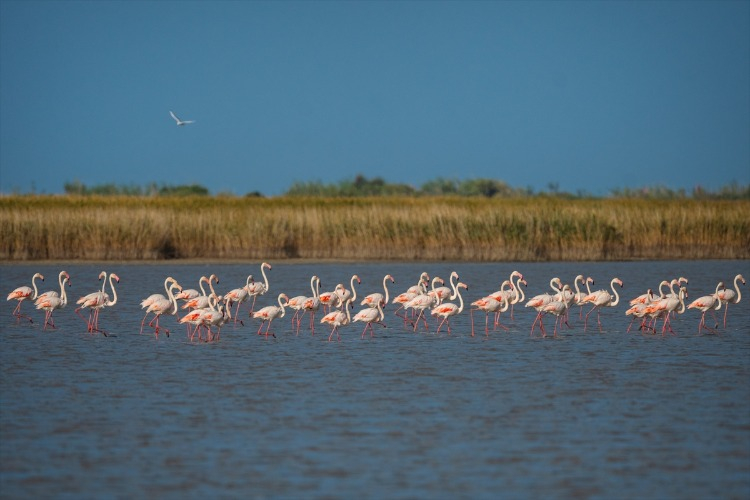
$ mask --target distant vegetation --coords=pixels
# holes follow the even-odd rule
[[[511,198],[541,196],[552,196],[571,199],[598,198],[584,191],[571,193],[560,190],[558,183],[549,183],[546,190],[536,192],[531,188],[515,188],[502,181],[493,179],[478,179],[462,180],[438,178],[427,182],[418,188],[405,184],[389,183],[380,177],[369,179],[362,175],[358,175],[353,179],[348,179],[335,183],[324,184],[318,181],[304,182],[294,182],[284,195],[292,197],[351,197],[382,196],[453,196],[499,198]],[[710,200],[731,200],[750,199],[750,185],[742,185],[734,182],[714,191],[697,186],[690,191],[682,189],[675,190],[664,186],[614,189],[610,191],[609,198],[625,198],[673,200],[685,199]],[[89,187],[79,181],[65,183],[64,187],[65,193],[70,195],[165,196],[206,196],[210,194],[208,189],[198,184],[173,186],[153,183],[144,186],[105,184]],[[244,195],[248,197],[262,197],[261,192],[256,191]],[[218,193],[219,196],[234,196],[226,193]]]
[[[422,261],[435,260],[490,262],[515,261],[665,260],[680,259],[750,259],[750,200],[718,200],[570,199],[554,196],[500,198],[447,196],[331,197],[282,196],[269,198],[255,197],[185,196],[177,203],[170,197],[100,196],[0,196],[0,260],[99,260],[232,259],[240,260],[323,259]]]

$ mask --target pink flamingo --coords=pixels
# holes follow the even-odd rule
[[[509,306],[509,301],[505,300],[499,301],[492,296],[488,296],[478,299],[470,304],[477,309],[471,309],[470,314],[472,326],[472,332],[471,336],[474,336],[474,327],[473,312],[476,310],[484,311],[486,316],[485,329],[486,336],[488,336],[488,323],[489,313],[494,313],[503,312],[507,310]],[[508,328],[501,324],[499,324],[503,329],[508,330]],[[497,327],[499,323],[495,323],[495,327]]]
[[[48,298],[55,297],[60,297],[60,293],[55,290],[51,290],[42,293],[38,295],[35,301],[35,306],[41,301]],[[69,286],[71,282],[71,278],[67,272],[63,270],[59,273],[58,278],[58,283],[62,291],[62,282],[64,277],[67,277]]]
[[[411,308],[419,312],[416,318],[413,322],[413,328],[416,333],[421,318],[423,320],[426,331],[429,331],[429,326],[423,312],[427,309],[431,309],[437,306],[439,302],[438,296],[436,294],[428,292],[428,293],[415,296],[411,301],[404,305],[404,309],[408,309]],[[444,280],[438,277],[434,277],[432,281],[432,290],[435,290],[435,283],[438,282],[444,283]]]
[[[579,306],[579,319],[582,319],[582,314],[585,297],[591,294],[590,285],[595,283],[592,277],[583,278],[585,277],[579,274],[574,281],[574,286],[576,291],[574,295],[574,304]],[[578,281],[581,281],[581,283],[585,284],[587,291],[585,292],[581,292],[578,286]]]
[[[218,312],[218,304],[219,300],[218,295],[213,291],[208,297],[208,305],[203,308],[197,308],[190,311],[183,316],[179,321],[180,324],[186,324],[188,331],[188,337],[191,343],[192,342],[196,332],[199,334],[199,340],[202,340],[202,328],[207,328],[207,341],[210,336],[210,330],[207,326],[204,320],[207,315]],[[194,328],[191,333],[190,326],[191,324]]]
[[[261,273],[263,277],[263,283],[257,282],[248,283],[247,287],[248,295],[253,297],[253,301],[251,307],[250,316],[252,317],[256,300],[258,295],[263,295],[270,290],[270,286],[268,278],[265,272],[265,269],[271,270],[272,266],[266,262],[261,263]]]
[[[659,317],[664,319],[662,330],[662,336],[665,335],[668,327],[671,334],[676,335],[671,326],[671,317],[672,313],[680,314],[684,313],[685,309],[684,299],[687,295],[687,288],[681,287],[676,296],[669,295],[659,299],[646,306],[642,314],[647,315],[653,320],[653,326],[651,329],[655,332],[655,327]]]
[[[490,294],[488,297],[494,299],[502,304],[506,302],[509,306],[519,302],[523,296],[523,292],[517,294],[512,279],[504,280],[501,284],[500,289]],[[500,314],[508,309],[508,307],[502,307],[502,306],[494,310],[494,327],[500,326],[506,330],[509,330],[505,326],[500,324]],[[519,285],[521,282],[525,283],[525,280],[519,279]]]
[[[607,290],[599,290],[587,296],[583,301],[595,304],[586,316],[584,326],[584,331],[586,331],[588,316],[595,310],[597,310],[597,321],[601,332],[602,326],[600,320],[600,311],[602,307],[615,307],[619,302],[619,295],[614,286],[616,284],[623,288],[623,282],[618,278],[612,278],[610,286],[615,296],[610,295]]]
[[[223,298],[225,303],[231,304],[236,302],[237,306],[234,318],[235,327],[238,320],[240,306],[249,298],[248,286],[255,281],[254,280],[252,275],[249,275],[246,280],[246,285],[243,287],[231,290],[225,294]],[[244,327],[244,324],[241,320],[240,322]]]
[[[630,308],[626,310],[625,315],[631,315],[632,319],[626,332],[628,334],[633,324],[636,319],[643,319],[638,330],[642,330],[645,326],[646,320],[646,309],[654,300],[653,292],[652,289],[648,289],[646,295],[646,302],[636,302],[632,304]]]
[[[305,295],[299,295],[288,299],[286,306],[295,311],[295,312],[291,319],[291,324],[296,326],[297,335],[298,335],[301,322],[301,318],[304,313],[304,306],[305,302],[309,297]],[[319,278],[316,276],[312,276],[310,282],[310,287],[314,297],[316,295],[316,282],[319,283]]]
[[[570,327],[567,321],[567,312],[570,305],[575,298],[569,285],[565,284],[561,290],[559,297],[543,306],[541,311],[546,314],[552,314],[556,316],[556,318],[552,337],[557,338],[557,333],[558,323],[562,328],[562,321],[570,328]],[[543,333],[543,337],[546,337],[546,332],[542,321],[540,318],[540,326]]]
[[[52,315],[55,310],[64,308],[67,304],[67,297],[64,286],[66,282],[71,287],[69,274],[65,271],[61,272],[60,284],[61,290],[59,296],[58,293],[41,296],[36,300],[35,304],[37,310],[46,310],[43,330],[46,330],[47,325],[50,325],[53,329],[56,328],[52,319]]]
[[[342,310],[335,310],[327,314],[321,319],[320,323],[328,324],[332,326],[331,332],[328,338],[329,343],[334,332],[336,333],[339,341],[341,340],[339,332],[339,327],[348,325],[351,321],[348,304],[348,300],[347,303],[343,305]]]
[[[531,307],[535,309],[537,313],[531,328],[530,336],[532,336],[537,322],[541,322],[541,318],[543,314],[542,308],[554,300],[554,294],[544,293],[535,296],[527,300],[524,307]],[[555,293],[555,296],[562,288],[562,284],[559,277],[553,277],[550,281],[550,286]]]
[[[404,321],[404,326],[406,326],[407,318],[405,314],[403,316],[398,313],[401,309],[404,309],[406,304],[407,304],[418,295],[422,294],[426,294],[426,289],[429,282],[429,276],[427,273],[423,272],[420,276],[419,282],[415,285],[411,287],[405,292],[398,295],[392,301],[393,304],[400,304],[398,308],[394,312],[395,316],[401,317]]]
[[[257,333],[259,336],[264,322],[268,323],[265,334],[266,338],[268,337],[270,325],[274,319],[283,317],[285,314],[285,305],[282,301],[282,299],[289,300],[288,296],[282,292],[278,297],[278,307],[273,305],[267,306],[253,313],[253,318],[262,319],[261,324]],[[274,338],[275,334],[271,333]]]
[[[718,327],[718,321],[715,315],[715,311],[720,309],[722,303],[718,296],[718,285],[717,287],[717,292],[711,295],[702,296],[695,300],[686,307],[689,309],[699,309],[702,313],[698,328],[698,332],[700,335],[701,329],[705,328],[713,333],[717,333],[715,329]],[[714,330],[705,324],[705,314],[710,310],[714,317],[715,325]],[[723,287],[723,283],[718,284]]]
[[[170,294],[170,284],[177,284],[177,281],[172,277],[167,277],[164,282],[165,290],[168,296],[166,297],[160,293],[156,293],[151,295],[145,299],[141,301],[140,305],[142,309],[147,309],[147,311],[142,320],[141,327],[139,334],[142,334],[144,325],[146,319],[150,313],[148,309],[153,303],[157,301],[167,301],[171,300],[167,298]],[[177,286],[181,292],[182,291],[182,287],[178,285]],[[152,326],[150,322],[148,326]]]
[[[344,303],[348,301],[353,305],[356,300],[357,296],[356,291],[354,284],[355,280],[358,284],[362,284],[360,279],[356,274],[351,277],[350,285],[351,291],[348,290],[344,287],[339,288],[337,285],[336,289],[336,293],[338,294],[340,302]]]
[[[216,293],[213,287],[213,281],[217,284],[220,282],[218,278],[214,273],[210,277],[202,276],[199,280],[199,284],[202,294],[186,301],[181,308],[184,310],[187,309],[201,309],[209,307],[209,297],[203,288],[202,283],[205,281],[208,285],[211,293],[216,295]]]
[[[454,280],[458,281],[459,277],[458,273],[454,270],[449,277],[449,283],[450,287],[446,286],[436,287],[438,288],[433,287],[433,291],[429,292],[436,295],[438,304],[442,303],[445,300],[449,300],[449,297],[451,297],[456,287]]]
[[[718,297],[721,303],[725,304],[724,324],[724,328],[726,328],[726,321],[729,304],[736,304],[740,302],[741,298],[741,292],[738,286],[738,281],[741,281],[743,285],[747,284],[744,278],[740,273],[734,277],[734,286],[735,290],[729,289],[724,289],[717,292]]]
[[[35,281],[38,278],[44,281],[44,276],[39,273],[35,273],[32,278],[32,283],[33,289],[27,286],[22,286],[15,289],[7,295],[7,301],[15,300],[19,301],[12,314],[16,317],[18,323],[21,317],[27,318],[33,324],[33,319],[29,316],[25,315],[21,313],[21,306],[24,300],[28,300],[35,301],[38,295],[38,290]]]
[[[372,308],[376,308],[379,303],[383,309],[389,301],[389,292],[387,286],[387,282],[389,279],[392,283],[396,283],[394,279],[390,274],[384,275],[383,282],[384,294],[378,293],[373,293],[368,295],[362,300],[361,305],[365,305]]]
[[[82,306],[74,310],[78,316],[87,321],[87,331],[92,332],[93,309],[92,307],[88,320],[82,317],[79,311],[83,308],[91,307],[99,303],[103,303],[107,299],[105,290],[106,284],[107,273],[103,271],[98,275],[98,280],[102,282],[102,286],[101,291],[92,292],[78,299],[76,304]]]
[[[320,288],[320,280],[316,275],[315,277],[316,285],[313,291],[314,294],[313,297],[309,297],[303,302],[302,307],[303,311],[302,316],[307,313],[311,314],[310,315],[310,324],[311,334],[314,335],[314,320],[315,314],[320,308],[319,290]],[[300,319],[301,322],[301,316]]]
[[[440,304],[431,310],[431,315],[442,318],[442,320],[437,329],[436,334],[439,333],[441,327],[447,322],[448,328],[448,334],[451,334],[451,329],[450,318],[463,312],[464,304],[460,289],[462,288],[468,290],[468,285],[462,282],[453,285],[454,290],[454,294],[450,296],[450,300],[454,300],[457,296],[459,300],[459,306],[452,302],[448,302]]]
[[[374,335],[373,323],[381,326],[385,328],[387,326],[382,322],[384,318],[383,310],[380,302],[376,302],[376,308],[368,307],[358,312],[352,320],[352,323],[357,322],[365,322],[365,327],[360,338],[363,338],[368,328],[370,329],[371,335],[371,339]]]
[[[160,328],[159,320],[162,315],[176,315],[179,309],[173,290],[175,289],[181,291],[182,287],[174,281],[167,290],[168,298],[157,299],[150,304],[147,309],[146,315],[153,313],[154,317],[149,324],[149,326],[154,328],[154,333],[157,340]],[[170,329],[164,329],[166,336],[169,337]],[[143,321],[141,327],[141,333],[143,326]]]
[[[112,282],[112,278],[119,284],[120,278],[114,273],[110,273],[109,278],[109,284],[113,294],[113,299],[109,300],[109,296],[104,290],[104,286],[101,292],[97,292],[93,294],[89,294],[88,299],[82,302],[79,298],[80,307],[75,310],[76,314],[82,317],[79,312],[82,308],[90,307],[93,311],[87,322],[87,332],[100,332],[105,336],[109,336],[106,332],[100,329],[98,324],[100,312],[104,307],[110,307],[116,304],[118,299],[116,290]],[[106,286],[106,278],[105,283]]]

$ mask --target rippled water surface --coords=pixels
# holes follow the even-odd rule
[[[750,498],[750,299],[730,307],[727,328],[719,327],[719,335],[696,335],[700,314],[692,309],[672,321],[677,337],[626,332],[625,304],[601,312],[603,331],[591,325],[585,333],[576,307],[570,324],[557,339],[528,336],[534,314],[521,306],[503,320],[511,329],[472,336],[468,311],[453,319],[453,333],[413,332],[404,328],[391,305],[386,311],[387,330],[376,327],[376,337],[360,339],[360,324],[342,328],[342,342],[327,342],[328,329],[318,323],[314,337],[304,325],[297,337],[287,317],[273,323],[274,339],[255,335],[259,324],[242,312],[245,326],[225,326],[217,343],[191,343],[172,317],[162,322],[173,330],[170,337],[140,334],[140,300],[163,289],[163,279],[170,274],[186,287],[197,288],[199,276],[217,273],[221,292],[244,285],[248,273],[260,278],[259,264],[211,264],[1,265],[0,282],[5,293],[27,283],[37,270],[46,276],[42,290],[57,288],[57,273],[63,268],[72,275],[72,299],[98,289],[98,271],[115,271],[121,278],[116,306],[101,313],[101,325],[111,336],[90,335],[71,306],[55,313],[56,331],[41,331],[42,314],[23,304],[35,323],[16,323],[10,312],[16,303],[3,302],[0,396],[0,490],[5,498],[62,497],[186,497],[483,498],[508,497],[637,498]],[[326,291],[357,273],[361,278],[360,295],[382,290],[382,276],[393,274],[397,293],[415,283],[422,270],[447,279],[453,269],[470,288],[464,297],[471,301],[494,290],[516,268],[528,279],[527,296],[545,292],[553,275],[570,284],[578,273],[593,276],[598,290],[616,276],[624,281],[623,299],[633,298],[667,277],[687,276],[690,299],[713,292],[717,282],[750,273],[746,262],[683,262],[513,264],[398,264],[272,263],[269,294],[259,298],[256,308],[274,303],[278,293],[310,295],[309,277],[318,274]],[[551,332],[553,317],[544,321]]]

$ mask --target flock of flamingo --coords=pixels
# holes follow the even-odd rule
[[[468,292],[469,286],[460,280],[457,272],[452,272],[446,285],[445,280],[422,273],[413,287],[391,299],[387,285],[396,283],[390,274],[383,277],[383,291],[366,295],[359,303],[363,308],[352,317],[350,310],[358,300],[356,286],[362,283],[357,275],[352,276],[349,285],[339,284],[330,292],[320,292],[321,281],[316,275],[310,278],[311,295],[290,296],[281,292],[277,297],[276,304],[255,309],[256,299],[270,291],[267,271],[273,267],[264,261],[260,267],[263,281],[256,281],[249,275],[244,286],[219,295],[213,287],[220,282],[216,275],[200,277],[198,284],[200,290],[183,288],[173,277],[167,277],[163,283],[166,294],[156,293],[140,301],[145,314],[141,323],[140,333],[148,326],[157,338],[161,332],[169,336],[170,331],[159,324],[161,317],[176,316],[180,324],[186,324],[189,341],[219,341],[222,326],[231,321],[245,325],[240,318],[240,307],[252,297],[249,317],[260,321],[257,335],[276,336],[270,330],[272,322],[285,316],[287,309],[292,310],[291,323],[298,336],[305,313],[309,315],[309,330],[314,335],[316,313],[322,309],[323,315],[319,323],[330,326],[329,341],[335,336],[341,341],[340,329],[357,322],[365,324],[360,337],[374,336],[374,325],[384,326],[384,308],[389,304],[397,305],[395,313],[407,328],[417,333],[422,325],[429,332],[428,316],[434,317],[437,323],[436,334],[444,327],[451,333],[451,318],[462,313],[465,305],[462,291]],[[470,303],[471,335],[475,336],[474,311],[485,313],[484,332],[489,337],[491,316],[493,330],[509,328],[501,323],[501,313],[508,311],[513,319],[513,308],[520,303],[537,311],[529,335],[534,335],[537,325],[543,337],[548,335],[543,321],[546,315],[555,316],[553,337],[568,323],[570,309],[577,306],[586,331],[590,315],[596,311],[598,328],[602,330],[600,314],[603,308],[617,306],[621,300],[616,286],[623,287],[623,281],[616,277],[611,280],[609,289],[590,291],[594,278],[577,275],[572,286],[555,277],[550,280],[551,293],[543,293],[527,299],[524,292],[527,283],[520,271],[513,271],[498,290]],[[739,273],[734,279],[734,288],[727,288],[723,282],[717,284],[715,292],[686,304],[688,279],[682,277],[662,281],[657,288],[658,296],[652,288],[631,300],[625,314],[633,317],[627,331],[640,319],[639,331],[656,334],[661,319],[661,335],[676,334],[671,325],[672,316],[694,308],[702,313],[697,330],[716,333],[720,323],[715,314],[724,304],[724,329],[726,325],[728,305],[741,301],[740,281],[744,286],[745,280]],[[23,317],[33,324],[33,319],[20,311],[24,301],[33,301],[37,310],[45,310],[44,329],[55,328],[53,312],[68,305],[66,286],[71,287],[71,276],[64,270],[58,276],[59,291],[53,290],[39,294],[36,281],[45,279],[39,272],[32,276],[32,287],[22,286],[12,291],[6,299],[19,301],[13,312],[18,323]],[[88,332],[107,334],[99,325],[100,311],[117,303],[115,284],[121,280],[116,274],[103,272],[98,276],[102,283],[101,289],[79,298],[74,312],[86,322]],[[706,312],[712,313],[715,324],[713,328],[706,324]],[[583,308],[591,306],[583,319]],[[107,283],[112,293],[111,299],[106,289]],[[88,309],[88,318],[80,312]],[[587,289],[581,290],[579,283]]]

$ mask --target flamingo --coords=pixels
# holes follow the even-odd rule
[[[205,315],[218,310],[218,297],[216,293],[212,292],[208,297],[208,304],[206,307],[193,309],[183,316],[179,321],[180,324],[187,324],[188,339],[192,342],[195,334],[197,331],[199,334],[199,340],[202,339],[201,328],[206,326],[203,320]],[[192,324],[194,328],[191,333],[190,326]],[[210,330],[207,334],[207,339],[210,332]]]
[[[485,329],[486,336],[488,336],[488,320],[490,312],[494,313],[503,312],[507,310],[509,306],[509,301],[506,300],[500,301],[491,296],[487,296],[479,299],[470,304],[477,309],[471,309],[470,315],[472,326],[472,332],[471,336],[474,336],[474,327],[473,312],[476,310],[484,311],[486,316]],[[500,324],[499,325],[507,331],[508,328]],[[495,323],[495,328],[499,324]]]
[[[554,300],[554,294],[544,293],[535,296],[527,300],[524,307],[532,307],[538,312],[532,324],[530,336],[532,336],[537,322],[540,322],[543,313],[542,308]],[[555,293],[555,295],[560,292],[563,286],[559,277],[553,277],[550,281],[550,286]]]
[[[329,343],[334,332],[336,333],[339,341],[341,340],[339,332],[339,327],[348,325],[351,321],[351,319],[347,300],[347,304],[343,304],[342,310],[335,310],[327,314],[321,319],[320,323],[325,323],[331,325],[332,329],[328,339]]]
[[[361,305],[366,305],[372,308],[376,308],[379,303],[383,309],[389,301],[389,292],[387,286],[387,282],[389,279],[392,283],[396,283],[394,279],[390,274],[384,275],[383,281],[384,295],[380,293],[373,293],[368,295],[362,300]]]
[[[246,285],[243,287],[231,290],[225,294],[223,298],[225,302],[231,305],[231,303],[236,302],[237,306],[234,317],[235,327],[237,322],[241,304],[245,302],[249,296],[248,288],[250,284],[254,282],[253,276],[249,275],[246,280]],[[244,327],[244,324],[241,320],[240,322]]]
[[[142,334],[144,325],[146,319],[150,313],[148,310],[153,303],[156,302],[169,301],[170,291],[171,287],[170,284],[175,284],[180,291],[182,291],[182,287],[178,285],[176,280],[172,277],[167,277],[164,282],[165,291],[167,292],[167,297],[159,293],[153,294],[141,301],[141,309],[148,309],[142,320],[141,327],[139,334]],[[174,299],[177,299],[176,295]]]
[[[305,302],[309,297],[305,295],[300,295],[290,298],[287,302],[286,307],[296,310],[291,319],[291,323],[296,325],[297,335],[298,335],[301,322],[301,316],[304,315],[304,308]],[[313,297],[317,297],[316,286],[316,281],[319,285],[319,278],[315,275],[311,277],[310,284],[311,290],[313,294]]]
[[[718,296],[718,290],[719,286],[717,286],[717,291],[713,294],[700,297],[687,306],[688,309],[699,309],[702,313],[698,328],[699,335],[703,327],[713,333],[717,333],[716,330],[709,327],[705,324],[705,314],[710,310],[714,317],[715,325],[714,329],[718,327],[718,321],[715,315],[715,311],[720,309],[722,303]],[[718,285],[723,286],[723,282]]]
[[[559,297],[543,306],[541,310],[544,313],[554,314],[556,317],[553,333],[553,337],[557,337],[556,331],[559,323],[562,327],[563,320],[569,329],[570,327],[567,321],[567,312],[570,305],[573,301],[575,297],[569,285],[565,284],[561,290]],[[542,320],[540,318],[540,326],[543,333],[543,337],[546,337],[546,332],[544,328]]]
[[[313,297],[309,297],[303,302],[302,307],[303,311],[302,316],[306,313],[310,313],[310,324],[311,334],[314,335],[314,320],[315,314],[320,308],[321,303],[319,298],[320,280],[316,275],[316,285],[313,291],[314,294]],[[301,316],[300,319],[301,322]]]
[[[283,317],[285,314],[285,304],[281,302],[284,299],[289,300],[286,294],[282,293],[278,297],[278,307],[273,305],[267,306],[253,313],[253,318],[257,318],[262,320],[257,334],[259,335],[263,325],[263,323],[268,322],[265,334],[266,338],[268,337],[270,325],[274,319]],[[271,333],[274,338],[275,334]]]
[[[163,315],[176,315],[179,308],[173,291],[174,289],[181,290],[182,288],[178,283],[174,282],[167,288],[168,299],[163,297],[152,302],[147,308],[146,315],[153,313],[154,317],[149,324],[150,327],[154,327],[154,333],[157,340],[160,328],[159,323],[159,318]],[[166,336],[169,337],[170,329],[164,329]],[[141,333],[143,328],[143,321],[141,327]]]
[[[38,295],[35,301],[35,306],[41,301],[48,298],[55,297],[60,297],[60,293],[55,290],[51,290],[42,293]],[[58,283],[62,291],[62,282],[64,277],[67,277],[69,286],[70,286],[71,282],[71,278],[67,272],[63,270],[59,273],[58,278]]]
[[[439,303],[441,303],[448,298],[453,294],[456,287],[454,280],[458,281],[459,277],[458,273],[454,270],[449,277],[449,281],[450,287],[446,286],[443,286],[435,288],[430,292],[436,295]]]
[[[625,315],[631,315],[632,319],[626,332],[628,334],[636,318],[642,319],[639,331],[645,327],[645,319],[647,307],[654,301],[654,298],[652,289],[648,289],[645,295],[645,302],[636,302],[632,304],[630,308],[626,310]]]
[[[79,309],[90,307],[93,311],[88,321],[88,332],[100,332],[105,336],[109,336],[105,331],[100,329],[98,324],[100,311],[105,307],[110,307],[116,304],[118,300],[117,292],[112,281],[113,277],[119,284],[120,278],[114,273],[110,273],[108,282],[113,293],[113,299],[110,301],[108,294],[105,292],[103,287],[102,291],[94,294],[89,294],[89,299],[79,303],[82,305],[74,311],[80,316]]]
[[[663,317],[664,321],[662,329],[662,337],[666,334],[667,327],[671,334],[676,335],[671,326],[671,315],[673,312],[679,314],[684,313],[685,309],[684,299],[687,295],[687,288],[681,287],[676,296],[668,295],[653,302],[645,307],[643,314],[652,318],[654,327],[650,328],[655,332],[656,321],[659,317]]]
[[[411,308],[419,312],[416,318],[413,322],[414,331],[417,331],[420,318],[424,321],[426,331],[430,330],[429,329],[427,321],[424,317],[424,311],[427,309],[432,309],[438,305],[438,298],[436,294],[432,294],[428,293],[415,296],[413,299],[404,305],[404,309]],[[438,277],[434,277],[432,281],[432,290],[434,290],[436,281],[444,284],[444,280]]]
[[[574,295],[574,304],[579,306],[579,319],[582,319],[582,314],[584,302],[586,296],[591,294],[590,285],[594,283],[594,279],[591,277],[584,278],[584,276],[579,274],[574,281],[574,286],[576,291]],[[578,281],[581,281],[581,283],[585,284],[587,291],[586,293],[580,291],[578,285]]]
[[[595,310],[597,310],[597,319],[600,331],[601,331],[602,327],[600,320],[600,311],[602,307],[615,307],[619,302],[619,295],[617,291],[614,287],[614,284],[618,284],[622,288],[624,283],[618,278],[613,278],[611,281],[610,286],[615,296],[610,295],[607,290],[600,290],[588,295],[584,300],[584,302],[590,302],[594,304],[593,308],[586,315],[584,326],[584,331],[586,331],[588,316]]]
[[[342,284],[342,288],[336,287],[336,292],[338,295],[341,303],[346,303],[348,300],[351,306],[357,298],[356,291],[354,285],[355,279],[358,284],[362,284],[360,279],[356,274],[351,277],[350,284],[351,291],[347,290]]]
[[[501,304],[506,303],[510,305],[512,300],[516,304],[520,299],[522,294],[515,294],[515,286],[512,281],[512,276],[511,279],[505,280],[501,283],[500,289],[490,294],[487,298],[491,298],[501,303]],[[502,305],[494,310],[494,327],[500,326],[506,330],[509,330],[505,326],[500,324],[500,314],[508,309],[508,307],[503,307]],[[488,301],[487,306],[493,306],[495,305]],[[519,280],[520,284],[523,280]]]
[[[170,114],[172,118],[176,121],[176,125],[179,126],[183,126],[189,124],[195,123],[195,120],[181,120],[171,111],[169,111]]]
[[[52,320],[52,315],[55,310],[64,308],[67,304],[67,297],[64,286],[66,282],[70,286],[70,278],[67,272],[63,271],[60,275],[60,284],[61,290],[59,295],[55,294],[51,294],[37,298],[35,304],[37,310],[44,310],[46,311],[43,329],[45,331],[48,324],[53,328],[57,328]]]
[[[202,294],[188,300],[182,305],[181,309],[202,309],[209,306],[209,297],[203,288],[202,283],[205,281],[209,286],[210,292],[215,295],[216,293],[213,287],[213,282],[219,284],[219,278],[213,273],[210,277],[202,276],[199,280],[199,286],[201,289]]]
[[[406,304],[408,303],[418,295],[425,294],[427,285],[429,282],[429,275],[423,272],[420,276],[419,282],[415,285],[411,287],[405,292],[400,294],[392,300],[392,304],[400,304],[394,313],[397,316],[401,317],[404,321],[404,326],[406,326],[407,319],[406,315],[397,314],[399,310],[404,309]]]
[[[738,286],[738,281],[741,281],[743,285],[747,284],[744,278],[741,274],[737,274],[734,279],[734,286],[735,290],[730,289],[726,289],[716,292],[721,303],[725,304],[724,323],[724,328],[726,328],[726,320],[729,304],[738,304],[741,299],[741,292]]]
[[[142,300],[140,304],[142,309],[148,308],[151,304],[153,302],[157,300],[166,299],[167,297],[160,293],[155,293]],[[178,282],[172,277],[166,277],[164,284],[165,292],[169,293],[169,284]]]
[[[464,305],[463,298],[460,292],[461,288],[468,290],[468,285],[462,282],[453,285],[454,290],[454,294],[450,296],[450,300],[459,299],[459,305],[449,302],[440,304],[431,310],[431,315],[443,318],[437,329],[436,334],[439,333],[441,327],[447,322],[449,335],[451,332],[450,318],[461,313],[463,311]]]
[[[18,323],[21,317],[27,318],[33,324],[33,319],[29,316],[22,314],[20,310],[23,301],[28,300],[33,301],[37,299],[38,291],[35,281],[38,278],[44,281],[44,276],[40,273],[35,273],[32,278],[32,283],[33,289],[27,286],[21,286],[13,290],[7,297],[7,301],[15,300],[19,301],[12,313],[16,318]]]
[[[270,285],[266,274],[265,269],[271,270],[272,266],[266,262],[261,263],[261,273],[263,277],[263,282],[252,282],[247,285],[248,295],[253,297],[253,302],[251,306],[251,310],[249,314],[252,317],[257,296],[264,294],[270,290]]]
[[[91,307],[99,303],[102,303],[109,298],[105,298],[106,294],[105,290],[107,274],[104,270],[99,274],[98,278],[102,283],[101,291],[96,291],[79,298],[75,304],[82,306],[76,309],[75,308],[75,313],[83,319],[79,312],[83,308]],[[87,321],[87,331],[92,332],[93,307]]]
[[[370,329],[371,335],[371,339],[374,335],[373,323],[377,324],[386,328],[386,325],[382,322],[384,318],[383,310],[380,302],[376,302],[376,308],[368,307],[358,312],[352,319],[352,323],[360,321],[365,323],[365,327],[360,338],[363,338],[368,328]]]

